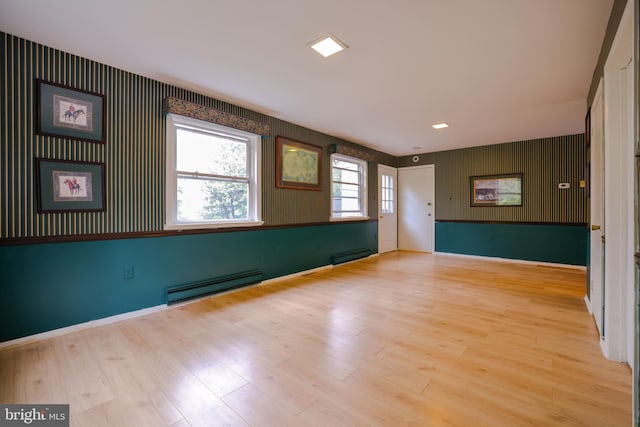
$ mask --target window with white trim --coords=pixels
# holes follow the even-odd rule
[[[210,228],[237,226],[254,226],[261,225],[260,158],[261,153],[260,148],[261,137],[255,134],[203,121],[169,113],[166,120],[167,143],[166,170],[166,218],[165,229]]]
[[[332,206],[331,220],[354,219],[367,219],[367,162],[359,159],[339,154],[331,154],[331,172],[332,180],[331,184]]]

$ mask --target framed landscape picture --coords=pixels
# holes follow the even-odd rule
[[[494,175],[470,177],[471,207],[488,206],[522,206],[522,174],[509,174],[507,175]]]
[[[38,213],[87,211],[105,211],[105,196],[104,163],[73,161],[36,158],[36,174]]]
[[[278,136],[276,139],[276,186],[282,188],[321,191],[322,147],[317,146],[289,139],[284,137]]]
[[[37,80],[37,111],[36,130],[39,135],[69,138],[100,143],[104,143],[105,139],[105,106],[104,95],[83,91],[59,84]]]

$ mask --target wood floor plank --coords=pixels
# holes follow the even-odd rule
[[[66,393],[66,387],[61,387],[64,382],[65,371],[55,353],[52,340],[48,339],[16,348],[14,354],[15,362],[14,373],[14,395],[15,403],[65,403],[70,400]]]
[[[69,334],[50,341],[56,358],[56,369],[58,373],[64,380],[61,385],[67,396],[75,404],[69,408],[71,415],[82,412],[115,399],[117,395],[111,387],[101,368],[101,359],[95,358],[93,353],[85,350],[88,345],[84,334]]]
[[[277,369],[281,369],[312,384],[322,393],[324,399],[329,400],[332,404],[371,425],[398,425],[417,426],[421,423],[415,418],[379,401],[370,390],[352,387],[344,381],[325,374],[321,369],[305,360],[293,358],[279,365]]]
[[[14,349],[8,349],[4,351],[0,351],[0,402],[12,402],[16,401],[15,395],[16,389],[15,381],[18,380],[14,370]]]
[[[0,350],[0,402],[5,403],[70,403],[72,426],[159,426],[190,427],[218,425],[261,426],[504,426],[619,426],[631,424],[631,372],[629,366],[604,359],[596,330],[584,304],[585,278],[584,270],[416,253],[394,252],[302,276],[241,289],[124,321]]]
[[[302,423],[310,426],[327,427],[343,426],[358,427],[370,427],[369,423],[340,408],[324,398],[320,398],[302,412],[298,417]]]
[[[278,402],[259,390],[251,384],[246,385],[224,397],[223,400],[237,413],[241,414],[244,419],[249,425],[271,427],[298,427],[300,424],[300,419],[286,407],[278,404]]]
[[[113,399],[95,406],[78,414],[73,415],[72,420],[82,426],[103,427],[107,427],[117,425],[133,425],[134,422],[138,421],[138,415],[133,413],[132,408],[125,406],[125,403],[117,399]],[[145,427],[150,426],[149,424],[143,425]]]
[[[143,355],[145,365],[154,379],[160,386],[170,401],[191,425],[207,425],[213,420],[219,420],[221,425],[247,425],[244,421],[226,405],[190,371],[184,367],[179,359],[172,353],[171,348],[152,353]]]

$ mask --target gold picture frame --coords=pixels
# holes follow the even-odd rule
[[[321,191],[322,187],[321,177],[322,161],[322,147],[317,146],[290,139],[279,135],[276,139],[276,187],[291,189]]]
[[[522,206],[522,181],[523,175],[520,173],[512,174],[477,176],[470,177],[470,191],[471,199],[470,203],[472,207],[490,207],[513,206]]]

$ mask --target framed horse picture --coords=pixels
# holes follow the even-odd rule
[[[39,213],[86,211],[100,212],[105,210],[105,170],[104,163],[36,158],[37,207]]]
[[[37,108],[36,131],[40,135],[74,139],[100,143],[105,143],[105,99],[103,95],[85,91],[62,85],[41,80],[36,80]]]

